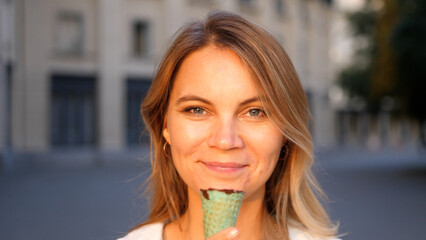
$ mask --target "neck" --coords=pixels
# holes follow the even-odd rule
[[[200,194],[188,188],[188,210],[180,217],[180,229],[179,226],[179,222],[175,221],[167,225],[165,231],[164,238],[168,240],[173,239],[203,239],[203,219]],[[243,201],[237,221],[236,226],[240,231],[241,235],[240,239],[261,239],[261,231],[263,219],[262,217],[263,211],[263,207],[264,189],[262,188],[258,193],[254,193],[252,197]]]

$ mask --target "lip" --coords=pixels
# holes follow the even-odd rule
[[[234,173],[242,170],[249,165],[232,162],[202,162],[207,168],[213,171],[220,173]]]

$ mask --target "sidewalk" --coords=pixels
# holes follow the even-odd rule
[[[127,153],[129,154],[112,154],[103,158],[95,158],[92,152],[81,152],[69,153],[62,155],[58,153],[52,154],[51,158],[33,157],[18,160],[13,171],[6,174],[0,174],[0,239],[16,240],[27,239],[41,240],[50,239],[73,240],[91,239],[95,240],[116,239],[126,233],[134,225],[141,222],[147,212],[147,199],[139,196],[139,187],[149,175],[149,161],[146,157],[146,151],[138,152]]]
[[[372,151],[364,147],[354,147],[350,148],[346,147],[337,147],[329,150],[321,150],[315,153],[316,160],[320,166],[327,169],[360,168],[384,169],[397,168],[418,168],[426,167],[426,149],[422,149],[415,147],[407,147],[402,149],[384,148],[374,151]]]
[[[123,235],[135,225],[141,222],[148,212],[147,197],[140,197],[138,188],[149,175],[150,171],[149,157],[146,150],[101,156],[88,152],[51,155],[51,158],[31,158],[17,163],[15,170],[8,174],[0,174],[0,238],[9,240],[32,239],[59,239],[63,240],[90,239],[96,240],[115,239]],[[423,210],[426,209],[426,163],[425,156],[412,149],[399,152],[392,151],[368,152],[362,149],[345,149],[341,148],[317,153],[317,162],[315,167],[320,170],[319,180],[332,201],[330,207],[332,219],[341,221],[341,232],[349,233],[343,240],[412,239],[422,239],[426,234],[424,227],[426,216]]]
[[[397,151],[393,149],[384,149],[374,152],[370,152],[365,149],[335,149],[331,151],[318,153],[317,156],[318,162],[314,167],[319,176],[319,180],[330,200],[329,206],[332,219],[340,222],[340,233],[348,233],[341,239],[348,240],[375,240],[379,239],[394,240],[406,239],[421,240],[426,236],[426,230],[425,226],[426,220],[426,155],[414,148]]]

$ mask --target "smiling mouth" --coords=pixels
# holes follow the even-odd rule
[[[248,166],[248,165],[230,162],[225,163],[219,162],[202,162],[207,168],[213,171],[221,173],[234,173],[244,169],[244,168]]]

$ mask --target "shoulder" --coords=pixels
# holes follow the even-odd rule
[[[119,240],[143,240],[147,239],[154,240],[162,240],[162,238],[164,223],[155,223],[146,225],[132,231],[122,238],[116,239]]]
[[[341,240],[337,238],[326,238],[328,239],[320,238],[314,236],[307,232],[302,230],[295,227],[290,227],[289,225],[288,229],[289,235],[290,240]]]

